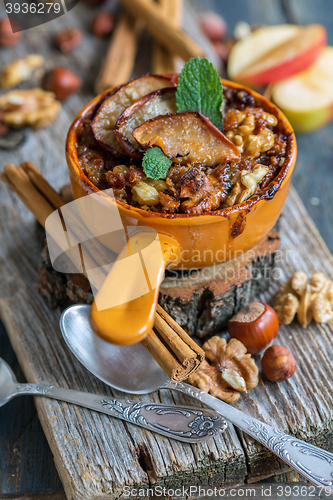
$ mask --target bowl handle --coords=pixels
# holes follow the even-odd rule
[[[180,259],[180,246],[176,239],[147,228],[141,230],[136,228],[136,232],[128,236],[127,243],[118,256],[111,270],[97,294],[92,305],[90,319],[93,330],[101,337],[108,342],[127,345],[139,342],[144,339],[153,327],[160,286],[164,276],[165,268],[169,265],[178,263]]]

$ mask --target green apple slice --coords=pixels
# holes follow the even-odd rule
[[[276,83],[272,86],[271,91],[272,99],[288,118],[296,132],[309,132],[320,128],[333,118],[333,47],[326,47],[322,51],[318,59],[307,69],[292,77]]]

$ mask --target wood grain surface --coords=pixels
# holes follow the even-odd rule
[[[231,426],[224,435],[199,445],[189,445],[164,438],[101,414],[43,398],[35,398],[40,420],[54,456],[56,465],[68,498],[79,499],[118,498],[126,484],[147,487],[151,484],[173,487],[184,484],[219,485],[231,485],[254,481],[281,471],[287,468],[260,445]],[[0,278],[3,285],[0,294],[0,313],[9,334],[13,346],[28,381],[49,383],[107,395],[119,395],[87,372],[70,353],[62,340],[58,325],[59,312],[50,310],[35,289],[39,248],[34,235],[34,223],[27,213],[23,218],[15,208],[15,199],[10,208],[8,190],[4,187],[1,201],[7,208],[7,217],[2,219],[2,235],[0,261]],[[332,326],[312,324],[305,331],[296,323],[289,327],[281,327],[278,342],[290,348],[295,355],[298,368],[293,378],[279,385],[260,380],[259,386],[241,399],[237,407],[245,412],[296,436],[324,446],[332,434],[332,399],[330,381],[332,377]],[[309,273],[321,269],[329,276],[333,277],[332,257],[306,213],[297,195],[292,188],[286,204],[281,222],[282,249],[280,276],[281,281],[298,268]],[[136,396],[137,399],[171,402],[191,402],[184,396],[163,391],[147,396]],[[260,298],[269,302],[278,285],[276,281],[269,292]]]
[[[36,400],[38,413],[52,450],[59,473],[69,498],[115,498],[124,484],[193,484],[233,484],[257,480],[285,470],[284,466],[253,441],[232,428],[222,437],[200,446],[190,446],[153,435],[105,416],[41,398]],[[6,187],[1,185],[0,298],[1,315],[28,381],[42,381],[110,395],[111,390],[89,375],[71,356],[61,339],[58,326],[59,314],[49,310],[36,291],[40,251],[35,235],[33,219],[24,207]],[[52,185],[59,188],[68,181],[63,150],[66,132],[74,116],[92,96],[94,79],[107,46],[107,41],[94,38],[87,30],[93,10],[82,3],[64,17],[25,33],[23,44],[0,52],[1,63],[26,53],[37,52],[47,56],[47,68],[57,64],[69,66],[84,79],[84,88],[66,102],[57,121],[48,128],[38,131],[27,131],[27,141],[14,152],[1,152],[1,165],[10,162],[18,163],[28,158],[37,164]],[[262,383],[237,405],[245,411],[298,436],[328,445],[332,434],[332,366],[331,327],[312,325],[305,331],[297,323],[290,328],[282,328],[279,340],[296,354],[298,365],[297,372],[291,380],[281,384]],[[332,150],[330,143],[333,129],[332,125],[309,136],[298,137],[299,153],[293,181],[316,225],[311,222],[294,191],[290,193],[282,220],[283,259],[279,278],[283,279],[296,269],[313,271],[323,269],[332,278],[332,258],[314,227],[318,228],[332,251],[333,247],[332,176]],[[61,486],[51,468],[51,457],[45,450],[31,406],[31,399],[21,400],[19,412],[13,408],[19,400],[2,409],[2,417],[10,408],[19,417],[21,410],[32,425],[22,418],[17,441],[12,446],[7,436],[14,436],[12,416],[3,419],[5,427],[0,429],[1,466],[5,459],[7,467],[1,469],[0,494],[7,494],[42,491],[54,491]],[[217,0],[190,0],[200,7],[219,11],[225,15],[231,32],[236,21],[246,20],[252,23],[306,22],[322,22],[327,26],[332,44],[333,31],[329,0],[259,0],[224,0],[223,4]],[[70,56],[61,54],[54,49],[52,42],[55,33],[64,25],[84,27],[86,34],[83,44]],[[185,401],[185,397],[164,392],[153,396],[156,401]],[[135,70],[136,76],[149,70],[148,58],[138,58]],[[141,41],[141,51],[149,55],[151,40],[145,35]],[[275,283],[265,297],[270,300],[277,287]],[[106,7],[113,9],[117,2],[110,0]],[[35,431],[36,441],[25,438]],[[9,477],[12,470],[16,476],[11,483]],[[319,205],[311,204],[314,197],[319,200]],[[15,455],[15,444],[19,450],[19,459]],[[2,453],[8,445],[8,455]],[[55,493],[54,500],[62,497]]]

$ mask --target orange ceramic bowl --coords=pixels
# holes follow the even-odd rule
[[[166,214],[143,210],[118,201],[100,191],[87,177],[79,164],[76,147],[78,130],[81,120],[97,108],[107,92],[98,96],[87,105],[76,118],[69,130],[66,148],[66,154],[72,188],[75,200],[92,193],[101,193],[111,203],[117,203],[124,226],[146,226],[154,228],[159,234],[170,236],[176,240],[181,249],[181,259],[175,267],[185,269],[201,268],[229,260],[250,249],[268,234],[278,219],[287,195],[297,154],[296,140],[293,130],[288,120],[278,108],[264,97],[252,90],[232,82],[222,80],[222,84],[234,88],[250,93],[264,110],[278,117],[278,125],[281,132],[288,136],[286,159],[277,176],[261,193],[238,205],[196,216],[183,214]]]

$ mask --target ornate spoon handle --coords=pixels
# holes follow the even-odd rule
[[[333,484],[333,454],[284,433],[254,418],[247,415],[231,406],[200,390],[187,384],[181,383],[167,383],[168,388],[177,390],[192,396],[218,412],[233,424],[257,440],[277,455],[289,465],[314,484],[322,488],[331,488]]]
[[[169,405],[122,399],[109,398],[104,396],[57,387],[40,384],[17,384],[13,397],[24,394],[38,395],[68,402],[116,417],[174,439],[186,442],[201,442],[223,432],[227,426],[226,421],[214,411],[208,409],[189,406]]]

